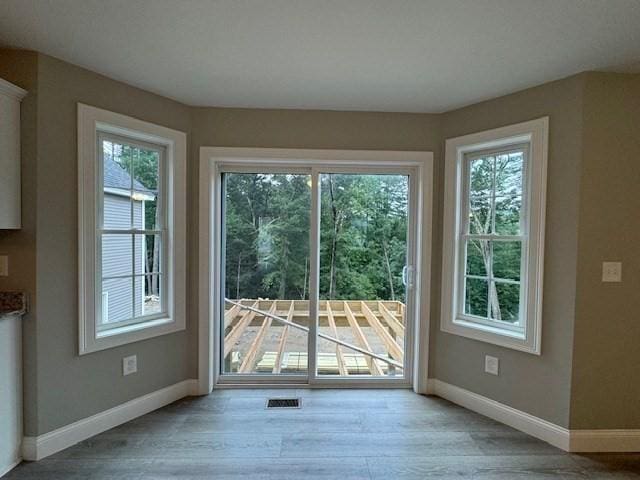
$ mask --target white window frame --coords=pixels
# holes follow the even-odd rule
[[[78,159],[79,283],[79,351],[81,355],[183,330],[186,322],[186,134],[178,131],[98,108],[78,103]],[[122,137],[133,142],[144,142],[164,149],[165,170],[167,178],[162,182],[165,189],[166,245],[161,246],[166,257],[165,290],[166,314],[144,321],[98,332],[97,321],[102,314],[101,269],[97,231],[103,188],[101,184],[102,173],[95,168],[100,166],[98,139],[101,133]]]
[[[538,355],[541,353],[541,344],[544,248],[548,138],[548,116],[539,119],[446,140],[442,289],[441,310],[441,331]],[[463,227],[462,216],[467,212],[466,201],[468,195],[466,159],[470,155],[490,150],[505,149],[525,144],[529,148],[523,166],[525,178],[522,195],[521,236],[523,256],[521,272],[520,328],[497,321],[479,321],[464,314],[461,281],[464,274],[464,246],[462,241]]]
[[[356,173],[370,173],[371,167],[378,168],[391,167],[394,172],[401,166],[415,168],[416,193],[412,210],[415,216],[415,238],[422,240],[415,244],[412,274],[414,294],[407,308],[407,316],[413,324],[413,343],[405,349],[408,367],[405,378],[390,379],[386,378],[322,378],[315,375],[315,355],[310,355],[308,374],[301,380],[311,388],[356,386],[360,387],[405,386],[411,384],[416,392],[427,393],[430,294],[433,156],[430,152],[338,150],[200,147],[199,271],[199,342],[198,393],[205,394],[211,392],[214,386],[221,382],[219,363],[219,336],[221,319],[219,282],[221,262],[221,183],[220,170],[225,165],[234,164],[236,170],[242,165],[285,165],[292,167],[312,168],[312,182],[317,188],[319,172],[328,168]],[[319,236],[318,205],[312,205],[312,212],[316,212],[316,221],[312,220],[312,237],[316,239],[310,246],[311,252],[320,252],[316,247]],[[317,298],[311,295],[310,310],[317,313]],[[316,327],[315,322],[310,323],[310,338],[315,339]],[[309,281],[316,281],[318,275],[312,274]],[[264,383],[254,376],[255,384]],[[274,379],[268,378],[266,384],[272,383]],[[317,265],[318,258],[309,263]],[[288,375],[285,381],[292,382]],[[311,344],[310,352],[316,348]]]

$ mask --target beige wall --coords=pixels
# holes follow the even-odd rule
[[[579,429],[640,429],[640,244],[640,75],[629,75],[590,73],[587,77],[585,92],[584,139],[580,202],[576,309],[571,408],[571,427]],[[621,261],[623,265],[623,283],[601,283],[602,261]]]
[[[209,108],[197,108],[193,110],[192,161],[189,174],[190,216],[190,250],[197,253],[197,216],[198,162],[197,153],[202,146],[293,148],[397,150],[434,151],[436,162],[440,162],[440,115],[424,114],[358,112]],[[190,259],[191,265],[190,288],[190,304],[197,306],[197,255],[192,255]],[[191,345],[197,345],[197,330],[191,329]],[[191,359],[193,369],[197,363],[197,353],[194,347]],[[438,200],[437,194],[433,200]]]
[[[25,274],[12,274],[9,282],[0,283],[0,287],[25,288],[32,296],[32,313],[25,321],[25,435],[39,435],[145,394],[194,376],[188,369],[188,333],[182,332],[78,357],[77,252],[77,103],[82,102],[187,132],[191,129],[190,110],[183,105],[115,81],[44,55],[37,55],[37,73],[35,84],[37,95],[37,123],[29,125],[24,133],[31,149],[37,148],[37,170],[24,177],[25,194],[36,196],[24,204],[24,214],[28,220],[22,233],[0,233],[0,251],[12,243],[12,236],[24,236],[29,254],[12,258],[13,272],[25,265]],[[131,354],[138,355],[138,374],[126,377],[121,376],[121,358]],[[4,52],[9,57],[2,57],[5,68],[11,70],[20,58],[32,58],[29,52]],[[32,165],[31,155],[27,148],[23,169]]]
[[[444,139],[546,116],[550,117],[543,305],[542,322],[542,354],[537,356],[441,332],[439,328],[439,280],[434,281],[432,317],[431,366],[430,376],[472,391],[549,421],[565,427],[569,426],[569,412],[574,309],[576,284],[575,280],[580,169],[582,150],[582,102],[584,76],[579,75],[444,114],[443,135]],[[500,359],[500,376],[484,374],[484,354],[496,356]],[[441,244],[434,251],[434,262],[440,271]],[[442,180],[442,172],[437,176]]]
[[[630,408],[640,395],[634,339],[640,333],[632,312],[638,309],[638,255],[634,255],[639,233],[632,220],[639,210],[638,189],[638,77],[583,74],[440,115],[421,114],[205,108],[190,108],[49,57],[26,52],[0,50],[0,75],[31,91],[23,106],[23,181],[24,229],[17,232],[0,231],[0,250],[12,254],[12,276],[0,281],[0,289],[24,289],[32,296],[32,312],[25,319],[25,426],[27,435],[41,434],[168,385],[197,375],[197,253],[198,151],[203,146],[417,150],[435,152],[432,281],[430,377],[465,388],[565,427],[580,428],[640,428],[637,409]],[[76,105],[79,101],[187,132],[190,138],[188,194],[189,200],[188,330],[80,357],[77,353],[77,268]],[[440,282],[442,241],[443,145],[447,138],[541,117],[550,116],[549,163],[542,353],[541,357],[442,333],[439,329]],[[599,282],[599,262],[608,259],[625,261],[624,284],[602,286]],[[139,374],[121,377],[121,357],[138,354]],[[499,356],[502,372],[497,378],[483,373],[484,354]]]

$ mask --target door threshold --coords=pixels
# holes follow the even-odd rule
[[[310,384],[308,383],[252,383],[220,382],[215,385],[213,389],[293,389],[361,389],[413,389],[412,385],[404,382],[389,382],[379,383],[375,382],[359,383],[349,383],[349,384],[338,382],[329,383],[327,382]]]

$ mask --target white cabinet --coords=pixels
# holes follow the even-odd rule
[[[21,229],[21,191],[20,168],[20,103],[26,94],[26,91],[0,78],[0,229]]]
[[[22,426],[22,335],[21,317],[19,314],[3,315],[0,311],[0,477],[12,469],[21,459],[21,446],[23,433]]]

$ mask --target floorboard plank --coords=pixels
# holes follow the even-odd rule
[[[60,480],[243,479],[283,480],[302,479],[362,480],[367,479],[470,479],[474,480],[599,479],[640,479],[640,454],[612,455],[574,455],[563,452],[541,441],[439,398],[417,395],[407,389],[268,389],[221,389],[208,396],[186,398],[80,443],[39,462],[25,462],[3,478],[14,480]],[[266,410],[266,400],[270,397],[302,397],[302,409]]]

